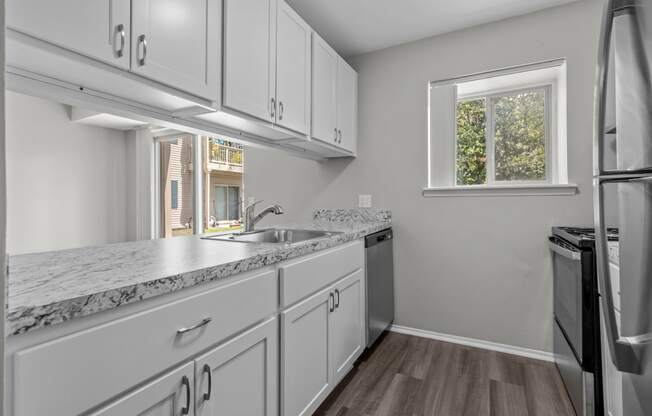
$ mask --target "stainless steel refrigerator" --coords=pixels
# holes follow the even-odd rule
[[[594,142],[594,199],[598,280],[601,300],[605,369],[605,402],[611,399],[619,401],[611,409],[607,403],[607,412],[629,416],[652,416],[652,0],[608,0],[605,5],[600,42],[596,80]],[[606,236],[606,227],[619,227],[619,241],[617,246],[608,242]],[[615,374],[609,374],[610,366]]]

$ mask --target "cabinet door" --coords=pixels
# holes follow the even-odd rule
[[[157,379],[117,400],[96,412],[92,413],[92,416],[123,416],[127,415],[148,416],[180,416],[193,414],[193,376],[194,364],[191,362]]]
[[[363,284],[364,272],[362,268],[335,284],[333,288],[334,293],[335,309],[329,318],[330,347],[331,379],[333,383],[337,383],[349,370],[364,348],[364,295]]]
[[[164,84],[210,100],[218,100],[219,61],[221,38],[221,0],[139,0],[133,2],[132,20],[133,24],[132,39],[132,71]]]
[[[227,107],[257,118],[268,121],[275,121],[275,78],[276,0],[224,0],[224,42],[223,69],[224,73],[223,94],[223,105]]]
[[[278,336],[277,319],[273,318],[200,357],[195,362],[195,380],[197,380],[196,409],[196,416],[276,416],[278,411],[277,401],[278,393],[278,357],[277,350]]]
[[[284,0],[279,0],[277,22],[277,59],[276,98],[278,102],[278,108],[276,120],[277,124],[300,133],[308,134],[310,127],[311,51],[311,29],[301,18]]]
[[[316,294],[282,313],[282,333],[281,354],[282,366],[281,381],[282,385],[281,401],[281,415],[288,416],[311,415],[328,393],[330,386],[328,355],[329,335],[328,321],[333,299],[330,288]]]
[[[54,1],[32,0],[13,0],[6,2],[6,23],[8,27],[86,56],[117,66],[128,69],[130,56],[130,0],[60,0]]]
[[[320,37],[313,32],[312,44],[312,113],[311,136],[324,142],[336,145],[338,140],[337,131],[337,118],[336,114],[337,104],[337,81],[338,61],[339,57],[335,51]]]
[[[357,72],[347,64],[341,57],[338,61],[337,94],[337,122],[340,136],[338,140],[340,147],[353,153],[357,151]]]

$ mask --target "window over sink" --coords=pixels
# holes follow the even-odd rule
[[[173,237],[193,234],[212,233],[241,230],[243,222],[243,197],[244,149],[242,145],[222,138],[200,136],[184,133],[177,133],[156,138],[158,196],[157,201],[158,225],[156,235],[162,237]],[[194,167],[198,162],[200,166],[199,172],[195,171]]]
[[[423,196],[562,194],[574,194],[577,187],[568,184],[566,160],[566,97],[565,60],[552,61],[432,82],[428,85],[429,101],[429,158],[428,183]]]

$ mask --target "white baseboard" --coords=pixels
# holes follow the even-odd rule
[[[515,355],[550,362],[554,362],[554,353],[531,349],[488,341],[440,333],[398,325],[392,325],[389,330],[393,332],[421,337],[443,341],[463,345]]]

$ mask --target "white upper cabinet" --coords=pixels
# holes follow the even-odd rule
[[[219,65],[221,6],[221,0],[133,0],[132,17],[132,71],[154,80],[210,100],[217,100],[219,96]]]
[[[223,71],[224,75],[223,94],[223,106],[263,120],[274,122],[276,110],[275,60],[276,20],[276,0],[224,0],[224,32]]]
[[[337,73],[339,56],[324,40],[313,32],[312,42],[312,137],[331,144],[337,144],[338,137],[337,130],[337,117],[336,113],[337,105]]]
[[[341,57],[338,61],[337,92],[337,113],[338,135],[338,145],[344,149],[349,151],[355,153],[357,149],[357,86],[358,84],[356,71],[347,64]]]
[[[311,137],[320,141],[337,147],[350,154],[355,154],[357,150],[357,73],[321,38],[313,32],[312,49],[312,116]]]
[[[285,1],[279,0],[277,15],[277,77],[276,81],[277,89],[276,93],[277,101],[277,124],[300,133],[308,134],[310,130],[310,120],[311,116],[310,107],[311,71],[311,29],[294,10],[289,7]]]
[[[6,66],[8,88],[46,98],[73,95],[76,105],[87,104],[96,110],[137,119],[144,117],[206,133],[231,136],[259,144],[286,148],[289,152],[309,158],[355,156],[357,149],[357,73],[283,0],[10,0],[6,3],[7,19]]]
[[[128,70],[130,63],[130,0],[60,0],[54,1],[32,0],[12,0],[6,2],[7,26],[15,30],[64,48]]]

